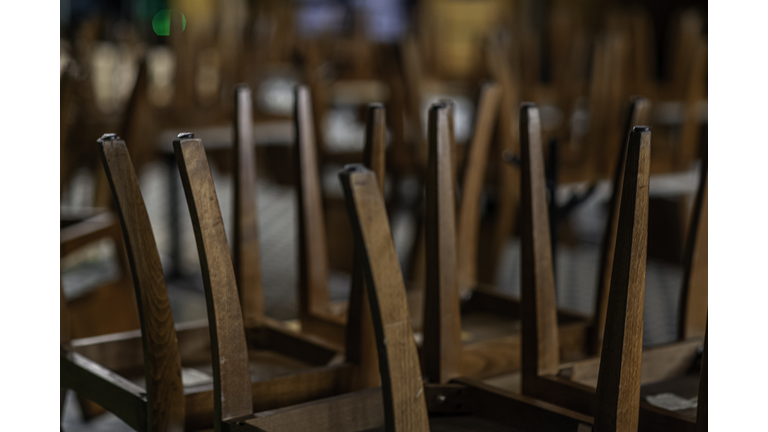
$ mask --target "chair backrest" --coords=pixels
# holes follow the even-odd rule
[[[300,318],[326,306],[329,298],[328,289],[328,263],[324,217],[321,200],[321,188],[318,171],[317,152],[315,141],[315,130],[313,124],[311,98],[309,90],[306,86],[297,86],[295,94],[294,118],[297,144],[295,157],[297,181],[299,233],[299,306]]]
[[[596,354],[600,353],[603,337],[607,307],[608,295],[610,288],[613,259],[615,251],[619,212],[619,205],[621,201],[621,195],[629,134],[635,125],[647,124],[650,112],[651,102],[644,98],[638,97],[630,100],[623,130],[626,134],[620,141],[620,149],[613,175],[613,188],[609,208],[608,220],[605,229],[602,242],[597,283],[597,292],[594,323],[591,332],[591,351]]]
[[[688,235],[683,259],[684,275],[679,304],[678,320],[678,339],[683,340],[695,337],[700,337],[706,333],[708,304],[708,173],[708,158],[706,150],[701,161],[699,184],[688,229]]]
[[[472,288],[477,282],[477,257],[480,222],[480,203],[489,151],[491,146],[493,131],[497,119],[502,93],[502,89],[497,83],[487,83],[481,89],[473,138],[470,145],[465,162],[459,207],[457,233],[457,274],[459,289]]]
[[[380,376],[378,368],[377,348],[374,342],[375,337],[368,297],[365,287],[362,257],[362,251],[356,250],[354,257],[352,279],[348,307],[345,341],[346,361],[361,366],[359,383],[352,387],[366,388],[380,385]],[[366,136],[363,152],[363,164],[375,173],[379,189],[383,195],[385,188],[386,144],[386,120],[384,107],[379,104],[370,104],[368,108],[366,126]]]
[[[242,310],[243,322],[250,327],[258,324],[264,319],[264,311],[258,230],[258,219],[256,201],[256,172],[254,156],[252,97],[251,89],[246,85],[239,85],[235,92],[234,157],[233,166],[235,200],[233,200],[234,212],[233,261]]]
[[[639,419],[642,343],[647,243],[651,132],[647,126],[635,126],[630,134],[625,167],[616,244],[616,252],[614,258],[603,347],[597,385],[597,397],[598,403],[595,419],[595,430],[636,430]]]
[[[603,347],[598,378],[595,430],[636,430],[639,414],[643,311],[647,241],[648,193],[650,154],[650,132],[648,127],[634,127],[630,134],[625,162],[615,254],[613,264]],[[532,104],[522,104],[520,119],[521,128],[523,201],[521,234],[522,250],[521,277],[522,363],[522,388],[524,394],[533,393],[529,387],[536,384],[535,376],[556,375],[559,369],[559,349],[554,282],[548,226],[540,122],[537,108]]]
[[[350,219],[353,228],[357,250],[361,251],[367,291],[371,309],[379,354],[379,359],[385,415],[385,431],[429,431],[428,417],[416,346],[409,316],[403,279],[386,214],[384,202],[375,173],[357,165],[350,165],[339,174],[344,189]]]
[[[541,133],[541,124],[538,110],[532,103],[521,104],[520,113],[521,174],[521,224],[520,228],[521,244],[521,306],[522,336],[522,386],[524,394],[529,381],[525,377],[545,374],[555,374],[559,367],[559,339],[557,325],[555,290],[547,204]]]
[[[181,365],[171,308],[160,260],[148,215],[130,157],[125,142],[119,139],[100,140],[99,151],[115,201],[115,206],[122,226],[128,258],[135,288],[142,332],[142,344],[144,355],[144,369],[147,393],[147,420],[148,430],[182,430],[184,425],[184,396],[181,375]]]
[[[222,421],[252,414],[252,390],[245,333],[239,301],[235,275],[219,205],[205,151],[201,140],[180,138],[174,141],[174,149],[192,221],[202,271],[208,314],[214,384],[214,424],[219,431]]]
[[[449,108],[447,104],[440,103],[430,106],[428,124],[428,138],[429,152],[426,185],[426,217],[425,224],[426,258],[426,287],[424,295],[423,353],[424,357],[424,372],[427,379],[432,382],[445,383],[452,378],[460,375],[462,346],[461,339],[460,301],[456,273],[456,236],[454,183],[453,174],[453,141],[450,129]]]

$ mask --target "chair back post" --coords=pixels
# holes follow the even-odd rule
[[[651,105],[650,101],[641,97],[635,97],[630,101],[623,129],[627,134],[621,138],[620,150],[613,176],[613,190],[609,206],[608,222],[606,225],[601,246],[601,253],[599,265],[598,282],[594,322],[591,331],[591,350],[593,354],[599,355],[601,350],[607,310],[608,295],[610,290],[611,276],[615,247],[622,187],[629,134],[635,125],[647,124],[649,118]]]
[[[648,212],[648,192],[650,160],[651,132],[647,126],[635,126],[630,134],[626,159],[618,226],[605,331],[597,384],[597,404],[594,431],[637,431],[639,418],[643,321],[647,244]]]
[[[233,201],[234,211],[233,259],[243,318],[246,327],[256,327],[263,321],[264,313],[258,228],[258,218],[256,202],[256,171],[254,158],[253,135],[252,92],[246,84],[237,86],[235,93],[234,158],[234,189],[235,197]]]
[[[99,151],[115,203],[116,210],[120,220],[136,294],[142,333],[142,345],[144,356],[144,370],[147,394],[147,413],[146,418],[148,430],[184,430],[185,401],[181,376],[181,364],[176,333],[161,263],[149,218],[125,142],[112,135],[99,139]]]
[[[708,157],[706,147],[701,161],[699,185],[691,215],[683,260],[684,270],[684,275],[679,305],[678,340],[700,337],[706,333],[708,301]]]
[[[463,178],[459,208],[457,234],[457,276],[460,292],[474,287],[477,283],[477,262],[478,240],[480,224],[480,201],[494,126],[497,118],[501,97],[501,87],[495,83],[488,83],[482,86],[478,106],[478,111],[473,138],[467,154]]]
[[[214,426],[216,431],[221,430],[222,421],[253,414],[251,382],[245,333],[232,261],[217,197],[207,157],[201,140],[187,137],[174,140],[173,146],[193,226],[203,278],[208,316],[214,384],[213,398],[214,404]]]
[[[295,157],[296,165],[298,204],[299,238],[299,312],[302,322],[314,312],[321,311],[327,307],[329,299],[328,288],[328,261],[326,243],[324,217],[322,209],[320,180],[318,172],[317,150],[313,123],[311,99],[307,86],[297,86],[295,93],[294,120],[297,144]]]
[[[424,297],[423,349],[425,378],[430,382],[445,383],[461,374],[462,343],[461,336],[460,300],[456,275],[456,247],[455,192],[453,176],[453,142],[450,127],[450,113],[447,104],[435,104],[430,107],[428,122],[428,135],[429,153],[426,186],[426,208],[425,229],[426,251],[426,287]]]
[[[429,427],[426,403],[416,347],[408,310],[404,284],[387,217],[383,198],[378,188],[376,174],[359,165],[348,165],[339,175],[344,189],[349,217],[353,228],[357,252],[362,253],[366,289],[369,298],[379,356],[379,366],[382,385],[386,431],[428,431]]]
[[[521,177],[522,190],[521,195],[521,305],[520,309],[522,329],[522,392],[529,395],[536,377],[542,375],[556,375],[559,369],[559,337],[557,323],[557,310],[550,238],[540,120],[538,109],[531,103],[523,103],[520,109]]]
[[[353,270],[347,316],[347,321],[345,342],[346,346],[346,360],[351,363],[360,365],[359,382],[353,385],[353,389],[362,389],[380,385],[380,378],[375,337],[368,297],[366,292],[361,251],[356,251],[354,255]],[[376,175],[377,184],[380,192],[384,196],[386,156],[386,119],[384,106],[380,104],[369,104],[367,114],[365,142],[363,152],[363,163],[365,167],[372,170]]]

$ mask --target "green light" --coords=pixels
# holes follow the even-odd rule
[[[171,10],[165,9],[158,12],[154,17],[152,21],[152,26],[155,33],[160,36],[170,36],[171,16]],[[186,26],[186,19],[182,12],[181,16],[182,28],[182,33]]]

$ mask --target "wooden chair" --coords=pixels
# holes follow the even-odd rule
[[[296,92],[295,114],[294,118],[297,142],[295,159],[299,202],[298,208],[299,230],[299,283],[298,290],[299,318],[303,331],[321,337],[337,347],[343,347],[346,331],[346,320],[344,316],[335,311],[340,309],[329,301],[328,276],[329,271],[325,219],[318,166],[318,158],[313,123],[311,98],[308,87],[298,86]],[[383,106],[376,104],[370,104],[368,110],[368,115],[363,155],[364,163],[376,171],[383,183],[384,179],[386,142],[386,118]]]
[[[159,389],[166,392],[169,385],[178,386],[181,397],[181,412],[174,408],[174,422],[187,429],[206,428],[213,424],[213,383],[204,377],[214,368],[209,363],[211,347],[206,321],[185,323],[174,327],[161,267],[145,208],[124,142],[113,137],[101,144],[102,156],[116,200],[125,238],[139,302],[142,331],[127,332],[70,341],[68,350],[62,354],[62,388],[69,388],[98,403],[138,430],[152,429],[144,424],[148,415],[144,407],[147,403],[160,404],[164,399],[151,388],[166,372],[147,375],[147,390],[123,378],[133,376],[140,370],[154,371],[160,368],[180,381],[173,384],[163,384]],[[249,385],[253,390],[253,407],[259,410],[276,408],[361,388],[357,376],[358,366],[347,362],[331,361],[337,353],[318,340],[288,330],[264,317],[260,325],[242,329],[250,345],[249,353],[253,372]],[[201,145],[191,154],[179,155],[184,174],[188,171],[186,163],[190,157],[202,165],[212,188],[210,173],[200,140],[191,140]],[[176,372],[169,371],[167,364],[172,356],[180,366]],[[182,387],[182,377],[197,379],[195,383]],[[364,346],[360,341],[354,347]],[[353,347],[347,352],[356,353]]]
[[[491,125],[483,121],[484,107],[482,103],[476,138],[469,150],[459,213],[458,230],[450,231],[450,227],[456,226],[455,214],[452,157],[453,142],[451,138],[447,107],[433,106],[430,112],[429,165],[427,180],[427,284],[424,293],[409,304],[414,317],[423,317],[425,374],[430,381],[444,383],[454,376],[488,378],[520,370],[520,298],[500,293],[494,288],[478,282],[475,264],[481,187],[489,145],[489,137],[478,139],[478,135],[489,134]],[[571,343],[563,345],[566,358],[576,359],[583,356],[588,324],[588,318],[561,310],[561,335]],[[445,282],[435,269],[456,267],[454,279]],[[440,373],[435,372],[439,363],[447,365]],[[500,89],[495,87],[496,102],[500,96]]]
[[[600,372],[599,385],[605,392],[592,390],[582,398],[595,405],[588,414],[601,417],[607,400],[618,401],[617,391],[621,393],[624,401],[633,405],[633,409],[618,415],[610,414],[615,419],[623,417],[620,423],[637,425],[637,410],[640,403],[640,356],[627,357],[628,350],[635,349],[639,354],[642,337],[642,301],[644,294],[645,237],[639,236],[646,230],[647,216],[641,212],[627,214],[626,209],[619,225],[617,237],[625,239],[616,250],[616,262],[622,262],[623,266],[614,268],[607,331],[612,337],[606,339],[606,347],[603,351],[602,362],[593,364],[593,372]],[[531,383],[524,381],[529,369],[540,370],[550,362],[559,363],[558,331],[556,317],[551,257],[547,256],[550,246],[547,220],[538,219],[546,215],[546,200],[544,194],[543,163],[540,139],[530,144],[525,133],[521,135],[523,164],[523,205],[535,209],[535,213],[524,214],[522,230],[524,250],[534,249],[540,253],[523,255],[523,303],[519,309],[523,323],[523,386]],[[446,354],[457,345],[458,336],[455,317],[452,322],[445,322],[437,331],[425,334],[425,349],[431,336],[433,350],[425,350],[425,373],[428,380],[453,380],[464,383],[466,379],[456,379],[462,367],[467,368],[467,355],[457,361],[458,356]],[[439,271],[429,286],[440,285],[442,297],[434,296],[431,303],[443,318],[456,316],[455,302],[443,300],[456,290],[451,253],[450,230],[443,227],[441,238],[444,244],[437,251]],[[637,175],[638,160],[636,155],[633,185],[640,190],[637,195],[647,203],[647,172]],[[626,363],[636,362],[633,371],[618,372],[623,358]],[[553,396],[549,396],[548,401],[568,409],[576,409]],[[618,379],[626,380],[617,388],[602,386],[606,382]],[[542,295],[530,286],[551,286],[546,295]],[[538,344],[531,344],[529,334],[537,330],[539,335]],[[627,246],[626,240],[635,235],[635,250]],[[625,191],[623,208],[633,198]],[[521,125],[528,125],[527,118],[521,114]],[[646,184],[636,186],[644,174]],[[538,311],[534,306],[546,312],[544,320]],[[538,398],[524,387],[524,394]],[[543,336],[541,327],[550,321]],[[633,150],[639,154],[639,140]],[[524,114],[533,107],[523,106]],[[624,322],[633,322],[633,326],[623,326]],[[553,375],[553,380],[562,378]]]
[[[185,407],[178,342],[159,259],[146,210],[123,142],[112,138],[101,142],[102,153],[112,189],[118,203],[117,208],[123,230],[134,282],[142,330],[127,348],[124,344],[118,351],[107,339],[115,339],[110,334],[99,344],[92,344],[94,338],[88,341],[70,341],[68,346],[63,346],[60,359],[61,387],[72,390],[104,407],[136,430],[181,430],[184,426]],[[145,387],[138,385],[112,371],[116,363],[124,362],[127,353],[142,359],[135,364],[144,373]],[[108,347],[95,362],[94,357],[84,353],[90,347]],[[113,150],[120,151],[125,155],[124,164],[115,163]]]
[[[614,367],[622,373],[607,374],[600,384],[601,411],[595,419],[532,398],[499,391],[468,379],[460,379],[448,385],[423,384],[420,377],[415,344],[412,338],[404,287],[376,174],[359,166],[350,166],[339,174],[348,200],[348,207],[361,257],[376,336],[382,387],[349,394],[283,409],[254,414],[250,407],[249,394],[242,384],[248,373],[244,361],[244,337],[228,330],[238,327],[238,310],[236,288],[226,277],[228,262],[211,251],[213,228],[218,226],[214,199],[205,211],[192,216],[200,221],[197,238],[201,257],[213,264],[206,287],[211,325],[215,345],[224,347],[212,361],[220,365],[216,379],[217,416],[215,430],[291,431],[314,430],[350,431],[371,430],[418,431],[431,430],[464,430],[579,431],[598,430],[633,430],[632,420],[636,426],[639,397],[612,398],[621,389],[628,397],[634,393],[627,386],[633,379],[638,381],[639,357],[622,361],[618,350],[604,350],[603,368]],[[636,336],[638,330],[637,325],[626,333],[631,337]],[[608,343],[623,344],[623,334]],[[625,310],[616,315],[627,315]]]
[[[603,370],[597,358],[560,365],[559,356],[556,310],[544,186],[540,130],[538,111],[532,104],[521,107],[521,137],[523,157],[524,206],[530,210],[523,213],[522,285],[523,337],[522,393],[586,414],[593,414],[597,409],[594,384],[602,379]],[[637,126],[630,134],[627,147],[615,248],[607,308],[609,312],[620,307],[631,307],[634,318],[621,322],[611,322],[611,313],[606,316],[603,343],[603,357],[609,348],[608,341],[619,337],[614,331],[638,326],[636,336],[621,347],[611,346],[626,358],[642,358],[642,373],[633,384],[640,392],[640,385],[652,385],[656,388],[680,387],[681,381],[672,379],[683,375],[694,361],[701,339],[690,339],[679,343],[657,347],[642,351],[642,319],[645,272],[627,261],[626,251],[631,249],[633,261],[640,258],[644,261],[646,252],[648,188],[650,153],[650,132],[648,128]],[[616,272],[630,278],[632,302],[625,306],[613,305],[617,285],[622,283]],[[640,430],[656,430],[655,410],[647,408],[648,404],[643,403],[640,412]],[[695,418],[689,418],[675,427],[695,427]],[[681,385],[690,385],[692,381],[686,380]],[[630,215],[634,220],[632,225],[628,220]]]

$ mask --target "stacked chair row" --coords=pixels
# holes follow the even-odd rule
[[[689,232],[679,342],[642,350],[651,131],[640,124],[649,102],[636,98],[631,104],[614,180],[615,188],[601,265],[596,317],[580,317],[556,307],[540,119],[537,107],[527,103],[520,106],[522,297],[505,296],[463,278],[463,245],[476,243],[477,205],[500,90],[492,84],[483,88],[475,136],[467,160],[457,219],[455,147],[449,101],[429,108],[425,230],[426,286],[407,291],[390,230],[383,193],[386,142],[384,109],[380,104],[369,107],[363,164],[346,166],[339,174],[355,239],[354,273],[345,315],[334,314],[328,305],[323,223],[308,89],[297,88],[295,114],[298,150],[301,279],[299,292],[302,332],[296,332],[264,315],[256,224],[250,90],[240,87],[235,98],[235,236],[231,255],[203,142],[190,134],[181,134],[173,145],[192,220],[204,284],[208,321],[175,325],[152,228],[125,142],[113,135],[102,137],[98,147],[114,198],[136,292],[141,331],[77,340],[67,338],[67,307],[62,290],[61,386],[98,403],[138,431],[194,430],[339,431],[388,430],[654,431],[707,430],[706,299],[702,309],[700,286],[706,287],[706,244],[700,240],[706,231],[706,163],[702,175]],[[646,403],[641,397],[666,391],[699,397],[697,410],[670,411]],[[521,394],[484,383],[481,379],[506,374],[519,375]],[[183,376],[190,368],[209,372],[213,382],[184,386]],[[462,331],[492,336],[463,343]],[[496,318],[472,321],[471,315],[482,313]],[[468,290],[472,297],[462,305],[461,293]],[[413,330],[421,330],[423,342],[417,344]],[[701,373],[688,370],[698,362]]]

